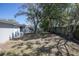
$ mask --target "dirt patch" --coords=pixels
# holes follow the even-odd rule
[[[27,55],[32,56],[45,56],[43,55],[48,56],[55,56],[53,55],[59,56],[59,55],[63,56],[67,56],[68,54],[68,56],[72,55],[76,56],[74,55],[78,56],[79,54],[79,45],[75,43],[71,42],[68,41],[67,43],[66,40],[63,38],[59,36],[52,34],[50,36],[43,38],[39,38],[31,40],[32,39],[28,40],[24,41],[25,40],[20,39],[22,40],[13,40],[9,41],[4,44],[2,44],[0,45],[1,51],[5,51],[4,54],[5,55],[18,55],[18,56],[22,55],[27,56]]]

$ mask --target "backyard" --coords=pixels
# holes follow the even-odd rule
[[[1,24],[0,29],[4,31],[3,32],[1,31],[0,35],[2,38],[8,37],[10,35],[8,34],[13,34],[12,37],[14,38],[9,39],[7,42],[3,43],[0,44],[0,55],[3,56],[79,56],[79,4],[77,3],[58,3],[60,4],[54,3],[46,3],[48,4],[42,3],[24,3],[26,4],[21,4],[20,7],[17,12],[15,11],[16,13],[11,17],[15,16],[13,17],[16,19],[19,17],[24,16],[25,20],[25,24],[24,23],[22,24],[17,23],[17,21],[16,20],[11,21],[13,20],[1,21],[0,24]],[[17,19],[21,22],[23,22],[23,18],[19,18],[21,19]],[[12,4],[12,6],[15,5],[15,6],[18,4]],[[11,9],[10,11],[13,10],[10,7],[7,7]],[[7,12],[7,11],[9,12],[8,10],[4,10]],[[21,32],[21,36],[19,35]],[[24,25],[21,27],[19,26]],[[12,14],[13,12],[13,11],[11,12]],[[11,16],[9,15],[8,15],[9,17]],[[27,25],[28,23],[28,26],[25,25]],[[3,33],[3,36],[1,36],[2,35]],[[11,6],[10,4],[9,6]],[[4,40],[6,40],[5,38]]]

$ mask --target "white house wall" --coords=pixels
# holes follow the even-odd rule
[[[15,33],[16,31],[20,32],[20,29],[19,28],[9,24],[6,24],[0,23],[0,43],[6,42],[8,40],[12,37],[12,33]]]

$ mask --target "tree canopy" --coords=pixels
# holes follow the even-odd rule
[[[73,5],[73,3],[71,4],[65,3],[67,4],[63,3],[57,3],[59,4],[55,3],[33,3],[35,4],[31,3],[33,4],[23,4],[21,8],[20,12],[16,13],[16,17],[22,15],[26,16],[27,18],[31,23],[32,24],[34,25],[33,30],[34,34],[35,33],[39,32],[37,31],[41,29],[43,31],[52,33],[52,31],[53,33],[55,29],[55,33],[57,31],[62,32],[62,31],[60,28],[61,31],[57,30],[56,31],[56,27],[62,28],[60,27],[65,27],[64,33],[66,33],[64,34],[70,37],[73,37],[73,34],[76,30],[78,23],[79,25],[79,19],[78,21],[79,17],[79,10],[78,12],[79,8],[79,4],[74,3]]]

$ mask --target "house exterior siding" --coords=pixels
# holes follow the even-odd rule
[[[4,23],[0,23],[0,43],[2,43],[8,41],[11,37],[12,39],[12,33],[19,32],[20,32],[20,28],[16,26],[9,24]]]

